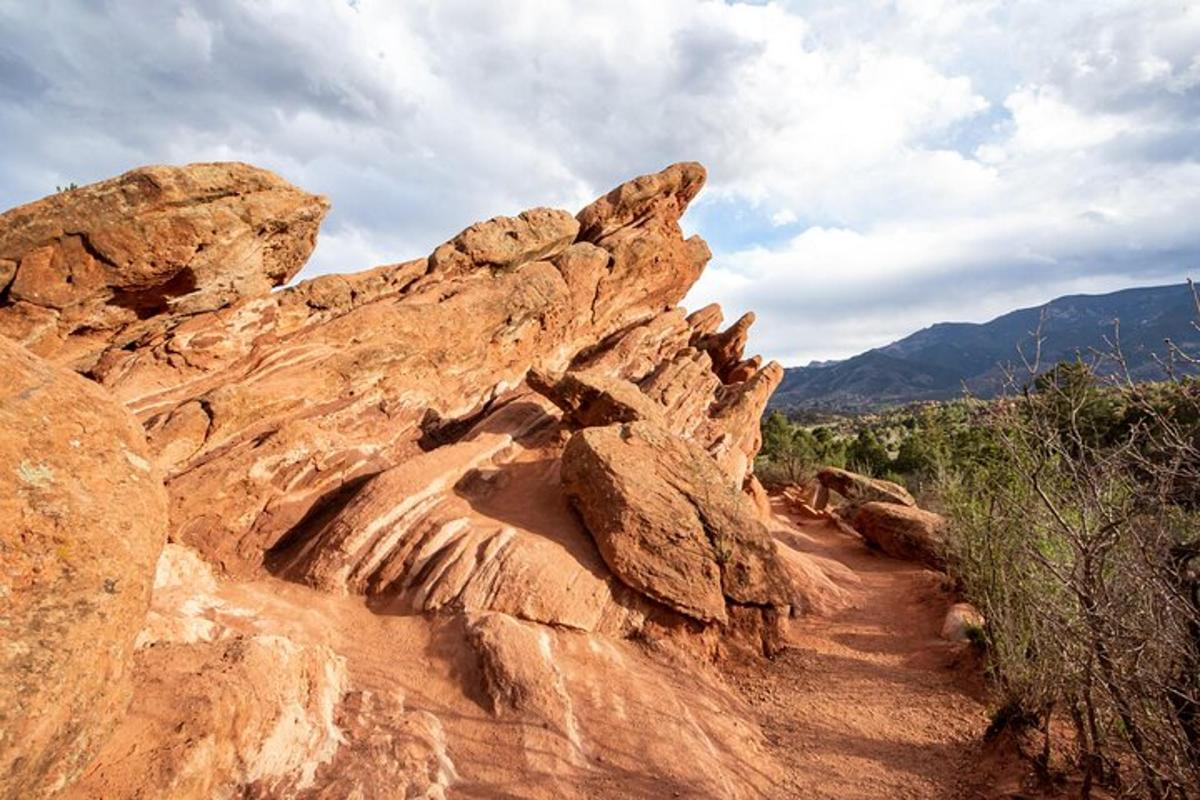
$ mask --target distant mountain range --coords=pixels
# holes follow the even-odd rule
[[[1094,348],[1107,350],[1104,339],[1113,335],[1115,320],[1120,320],[1121,346],[1134,377],[1144,380],[1163,377],[1152,356],[1165,354],[1164,339],[1169,338],[1195,352],[1200,349],[1200,334],[1192,324],[1198,318],[1191,291],[1185,283],[1166,286],[1134,288],[1102,295],[1074,295],[1057,298],[1042,306],[1015,310],[986,323],[939,323],[883,347],[871,350],[847,359],[786,369],[784,380],[771,401],[771,406],[856,411],[926,400],[938,400],[962,396],[964,388],[979,397],[991,397],[1003,390],[1005,364],[1021,364],[1018,347],[1029,353],[1041,319],[1041,363],[1044,368]]]

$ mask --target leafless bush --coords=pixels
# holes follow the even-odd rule
[[[1141,385],[1131,379],[1116,332],[1105,351],[1045,372],[1038,362],[1036,343],[1022,373],[1012,372],[1010,398],[992,405],[986,419],[992,450],[966,468],[947,465],[940,494],[955,527],[948,554],[952,571],[986,616],[991,672],[1002,702],[997,724],[1012,720],[1041,726],[1048,737],[1043,757],[1049,759],[1049,721],[1057,715],[1071,719],[1085,798],[1099,782],[1126,795],[1158,799],[1200,797],[1200,537],[1196,531],[1200,504],[1200,390],[1194,380],[1179,376],[1180,366],[1200,363],[1167,342],[1166,381]]]

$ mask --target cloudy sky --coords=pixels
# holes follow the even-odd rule
[[[1200,5],[1192,0],[886,0],[744,3],[697,0],[209,0],[198,3],[0,0],[0,207],[40,198],[58,184],[95,181],[143,163],[238,159],[269,167],[304,188],[329,195],[334,206],[305,277],[422,255],[472,221],[537,205],[577,208],[625,178],[681,160],[699,160],[709,168],[709,185],[685,221],[712,245],[714,260],[686,303],[722,302],[729,318],[749,308],[760,314],[751,346],[790,365],[856,353],[940,320],[980,320],[1065,293],[1178,281],[1200,268]]]

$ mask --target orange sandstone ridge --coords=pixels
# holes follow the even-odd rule
[[[575,215],[543,207],[473,225],[425,258],[271,290],[295,276],[311,252],[328,202],[242,163],[147,167],[0,214],[0,469],[6,526],[0,534],[7,647],[0,651],[0,797],[403,797],[770,796],[780,776],[757,728],[711,664],[733,648],[772,654],[787,617],[827,599],[822,567],[774,541],[764,492],[752,474],[762,409],[783,375],[780,365],[742,356],[751,314],[722,333],[720,308],[678,309],[711,255],[700,237],[683,238],[677,221],[705,182],[702,166],[686,162],[623,184]]]

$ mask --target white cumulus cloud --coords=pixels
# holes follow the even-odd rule
[[[730,317],[748,308],[760,312],[751,344],[789,363],[850,354],[942,319],[977,319],[1062,293],[1178,279],[1195,266],[1200,188],[1200,8],[1173,0],[1116,0],[1055,4],[1022,0],[885,0],[740,3],[711,0],[506,0],[358,0],[248,0],[24,3],[0,0],[0,204],[12,205],[39,197],[58,184],[99,179],[141,163],[237,158],[270,167],[306,189],[328,194],[335,205],[307,274],[356,269],[419,255],[476,219],[538,205],[579,206],[623,179],[687,158],[705,162],[711,182],[685,224],[710,239],[716,257],[688,303],[722,301]]]

